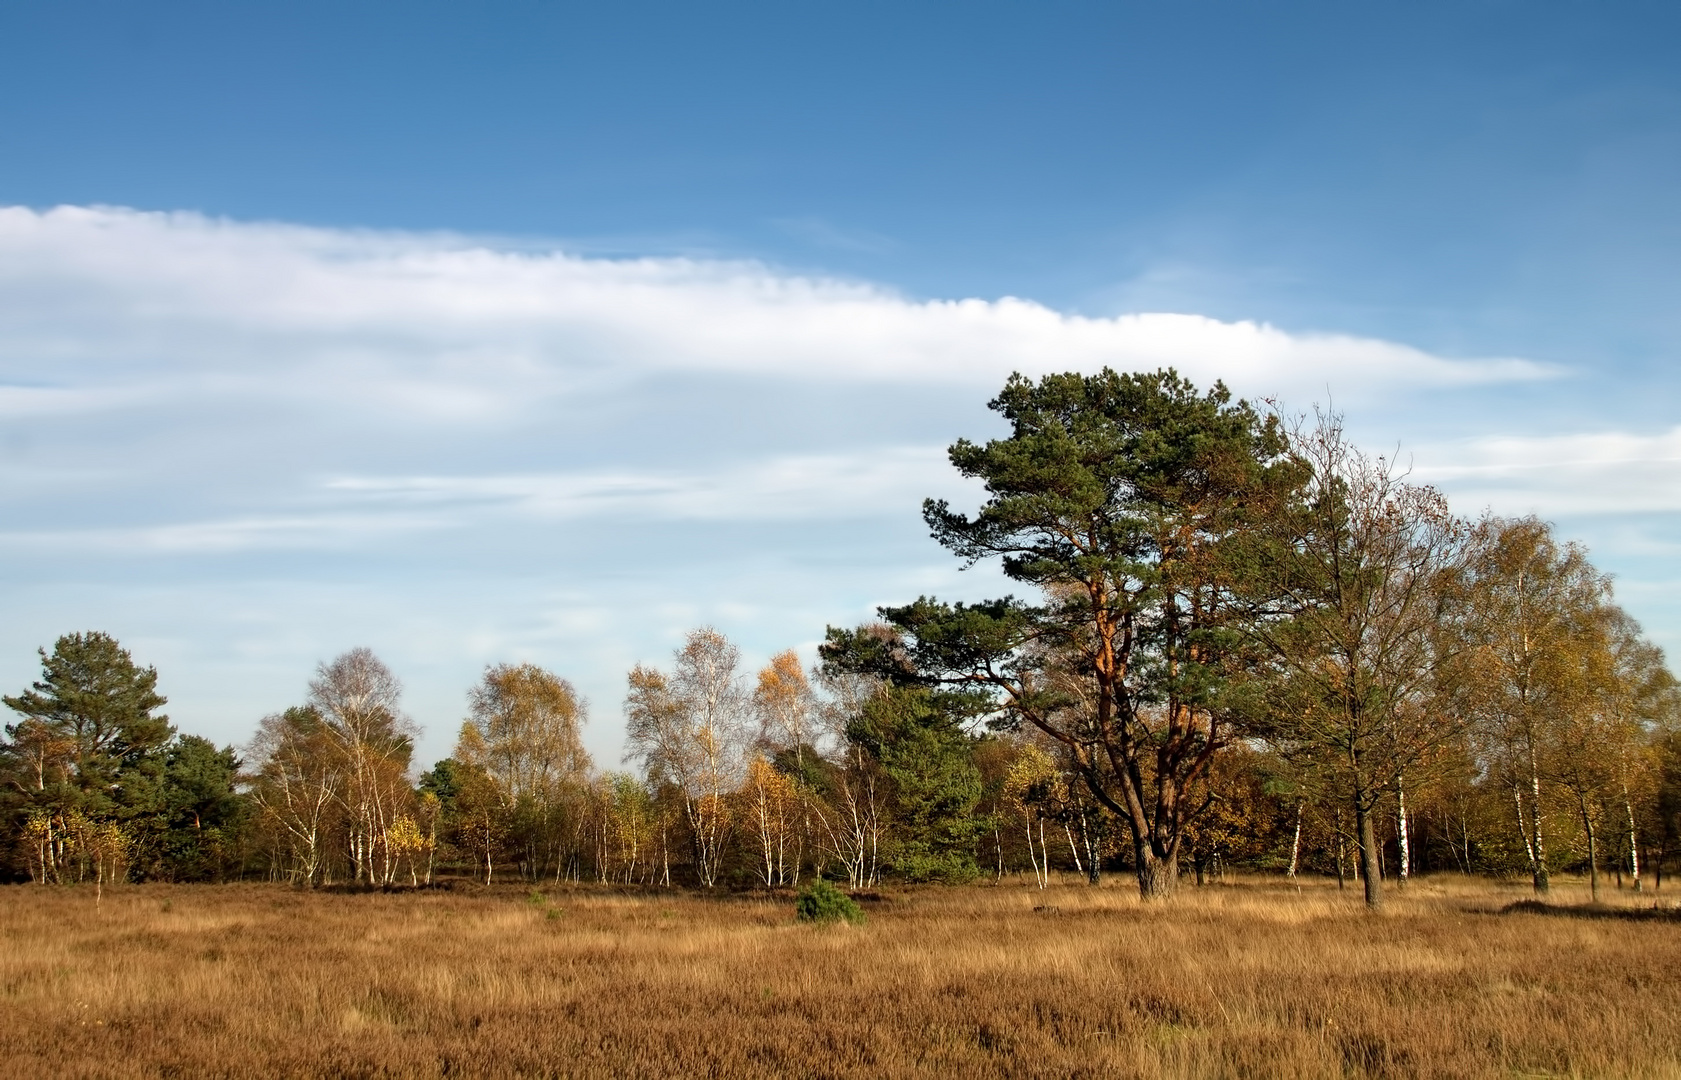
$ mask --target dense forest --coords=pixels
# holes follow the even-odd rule
[[[934,539],[967,564],[994,560],[1025,595],[968,603],[921,596],[855,628],[831,628],[810,670],[790,649],[753,673],[718,630],[694,629],[666,664],[635,667],[626,680],[627,770],[601,770],[582,747],[587,707],[565,678],[532,664],[491,666],[473,689],[453,755],[424,769],[394,674],[366,648],[320,664],[305,700],[259,720],[249,745],[220,747],[170,726],[157,676],[102,632],[70,633],[43,652],[40,680],[4,702],[17,716],[0,747],[0,842],[12,880],[46,883],[267,878],[308,886],[422,886],[447,877],[714,888],[789,887],[823,876],[862,890],[887,879],[938,883],[1017,875],[1128,873],[1147,898],[1236,869],[1337,876],[1380,905],[1384,884],[1439,870],[1525,876],[1541,894],[1555,871],[1656,889],[1681,848],[1681,694],[1659,651],[1614,600],[1610,579],[1543,520],[1455,516],[1439,493],[1349,443],[1335,415],[1292,418],[1192,386],[1173,373],[1119,374],[1014,377],[991,404],[1011,433],[988,443],[956,442],[950,461],[987,491],[973,516],[932,500],[923,509]]]

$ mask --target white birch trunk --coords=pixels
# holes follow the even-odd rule
[[[1541,785],[1532,742],[1530,748],[1530,783],[1532,795],[1532,841],[1529,846],[1534,869],[1534,888],[1537,893],[1545,894],[1549,891],[1550,883],[1546,865],[1541,810]]]
[[[1042,890],[1045,886],[1044,877],[1041,871],[1035,846],[1032,817],[1024,810],[1026,840],[1031,863],[1035,874],[1036,886]]]
[[[1288,876],[1292,881],[1297,877],[1299,869],[1299,860],[1303,813],[1303,805],[1299,800],[1295,820],[1290,861],[1288,871]]]
[[[1636,821],[1631,800],[1625,787],[1624,792],[1625,809],[1628,821],[1630,865],[1633,891],[1643,892]]]
[[[1410,877],[1410,844],[1407,809],[1404,787],[1398,777],[1397,783],[1398,803],[1398,842],[1399,852],[1398,887],[1404,888]]]

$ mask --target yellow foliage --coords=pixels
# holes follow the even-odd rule
[[[412,853],[426,850],[432,843],[431,839],[423,833],[413,818],[403,814],[387,830],[386,841],[393,851],[401,853]]]
[[[1020,809],[1025,809],[1032,799],[1032,788],[1047,784],[1056,779],[1057,771],[1051,757],[1038,747],[1030,744],[1022,747],[1017,758],[1008,771],[1003,790],[1005,800]]]

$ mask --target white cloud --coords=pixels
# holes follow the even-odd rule
[[[498,246],[458,236],[318,229],[98,208],[0,209],[0,551],[0,581],[9,596],[0,670],[14,686],[30,677],[33,648],[69,627],[102,627],[168,657],[173,715],[191,724],[244,726],[300,690],[311,664],[349,645],[370,644],[416,683],[415,709],[446,736],[459,718],[460,693],[486,661],[528,656],[567,672],[610,713],[630,661],[663,657],[688,626],[714,621],[763,656],[921,591],[986,595],[1005,588],[985,567],[965,573],[926,536],[917,514],[925,495],[975,501],[940,449],[960,435],[982,438],[999,427],[982,406],[1009,372],[1176,367],[1203,386],[1220,377],[1242,394],[1312,401],[1331,389],[1340,405],[1547,376],[1547,368],[1519,360],[1451,360],[1388,342],[1168,313],[1085,319],[1019,299],[917,300],[868,284],[794,275],[755,263],[669,258],[609,259]]]
[[[136,554],[206,554],[253,550],[340,549],[390,545],[403,534],[465,528],[495,529],[569,520],[608,519],[624,524],[642,521],[825,521],[889,517],[914,520],[923,498],[931,495],[960,496],[970,484],[954,474],[940,447],[899,447],[845,454],[783,456],[703,471],[634,469],[491,475],[338,476],[291,495],[275,494],[273,500],[288,507],[285,513],[251,514],[150,525],[84,528],[0,529],[0,546],[29,550],[76,550]]]
[[[327,489],[374,503],[499,510],[542,519],[598,517],[749,521],[848,518],[913,514],[925,496],[959,487],[941,447],[909,447],[845,454],[788,456],[698,473],[636,470],[489,476],[342,477],[328,482]]]
[[[1681,511],[1681,426],[1655,435],[1608,432],[1529,437],[1512,436],[1481,438],[1421,449],[1415,475],[1448,491],[1463,509],[1491,508],[1500,513],[1538,513],[1549,517],[1609,513]]]
[[[441,516],[424,517],[412,514],[351,514],[329,512],[312,514],[246,516],[212,520],[175,522],[150,526],[25,529],[0,530],[0,547],[62,555],[75,552],[115,555],[147,555],[216,554],[252,550],[315,550],[338,549],[390,541],[396,534],[446,528],[459,523]]]
[[[1544,366],[1517,359],[1451,360],[1394,343],[1342,335],[1290,333],[1265,324],[1161,313],[1087,319],[1014,298],[916,301],[876,286],[780,273],[761,264],[676,258],[608,259],[502,250],[456,236],[317,229],[115,209],[63,207],[43,212],[0,208],[0,410],[10,413],[110,409],[143,391],[174,397],[347,398],[441,421],[503,417],[589,381],[638,372],[725,372],[803,380],[961,383],[994,389],[1009,371],[1177,368],[1200,383],[1222,378],[1244,394],[1318,397],[1329,387],[1343,402],[1399,387],[1451,387],[1547,376]]]

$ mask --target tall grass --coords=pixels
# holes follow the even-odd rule
[[[1127,884],[905,889],[871,902],[865,926],[795,924],[792,899],[590,890],[311,894],[264,886],[132,887],[109,891],[97,908],[91,890],[0,889],[0,1050],[10,1075],[175,1075],[968,1076],[1681,1076],[1681,923],[1663,918],[1578,917],[1506,907],[1524,891],[1435,879],[1415,884],[1376,917],[1333,887],[1253,882],[1185,891],[1171,903],[1142,906]]]

